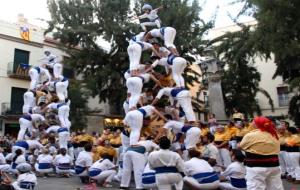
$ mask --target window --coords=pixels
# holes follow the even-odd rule
[[[24,102],[23,98],[23,94],[28,90],[23,88],[18,88],[12,87],[11,93],[11,97],[10,114],[15,115],[21,115],[22,113],[22,109]]]
[[[209,107],[209,100],[208,93],[207,92],[203,92],[204,99],[205,107]]]
[[[280,107],[288,106],[289,104],[289,91],[287,86],[282,86],[284,87],[277,87],[277,91],[279,106]]]
[[[14,59],[13,72],[14,73],[16,73],[18,67],[22,64],[29,64],[29,56],[30,52],[28,51],[21,50],[19,49],[15,49]]]

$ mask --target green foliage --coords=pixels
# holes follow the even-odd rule
[[[299,117],[300,113],[295,100],[299,96],[300,90],[300,83],[295,81],[300,81],[300,37],[300,1],[290,0],[274,0],[270,1],[260,0],[239,0],[239,2],[244,2],[245,4],[244,8],[240,15],[249,14],[253,16],[257,21],[255,28],[248,38],[252,41],[256,41],[256,46],[251,50],[259,53],[267,58],[271,58],[271,54],[273,54],[275,58],[275,62],[277,66],[276,72],[274,73],[274,77],[278,76],[282,76],[284,81],[290,84],[291,89],[295,94],[290,103],[290,111],[291,117],[296,121],[300,121]],[[248,44],[248,41],[244,42]]]
[[[121,102],[125,99],[126,91],[125,82],[123,78],[123,74],[128,68],[129,63],[127,52],[128,40],[140,31],[139,25],[132,23],[128,16],[132,11],[130,7],[130,0],[52,0],[48,0],[48,5],[52,19],[49,23],[49,27],[46,33],[51,32],[56,40],[57,38],[65,48],[66,52],[71,56],[67,63],[76,69],[77,73],[82,75],[87,88],[92,96],[99,96],[101,101],[106,101],[110,104],[112,113],[121,113]],[[146,3],[150,3],[155,7],[165,4],[165,8],[159,14],[164,26],[171,26],[177,29],[177,34],[175,43],[180,53],[192,63],[193,59],[189,54],[200,54],[206,42],[201,39],[206,31],[213,26],[213,22],[206,23],[198,17],[201,10],[198,1],[194,0],[190,6],[189,1],[173,0],[162,0],[164,1],[153,0]],[[193,74],[186,74],[187,78],[187,83],[191,84],[193,81],[198,80],[194,71],[189,71]],[[139,13],[143,1],[135,1],[136,9]],[[110,48],[104,47],[99,39],[103,39],[110,43]]]
[[[259,105],[256,99],[257,93],[261,92],[267,97],[272,108],[274,107],[273,102],[269,94],[264,90],[259,87],[260,78],[260,74],[257,70],[253,65],[253,60],[252,60],[255,55],[255,51],[253,51],[253,47],[255,46],[256,42],[248,38],[251,32],[251,28],[246,26],[241,25],[241,30],[237,32],[231,33],[227,33],[220,37],[215,39],[211,43],[213,44],[217,42],[219,43],[216,48],[217,53],[222,61],[226,62],[224,74],[222,80],[222,86],[224,97],[226,112],[230,116],[233,112],[233,108],[237,108],[243,113],[247,116],[253,116],[254,113],[261,113]],[[245,43],[246,40],[249,43]]]
[[[68,90],[68,95],[71,101],[70,110],[70,120],[72,124],[72,128],[71,128],[73,131],[78,129],[82,129],[87,127],[87,120],[86,115],[88,112],[89,111],[87,107],[87,96],[84,91],[81,83],[77,81],[71,79]]]

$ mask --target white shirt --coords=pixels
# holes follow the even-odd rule
[[[90,167],[93,163],[92,154],[91,152],[81,151],[79,154],[77,159],[75,165],[83,167]]]
[[[179,172],[183,172],[184,170],[184,163],[182,159],[178,153],[170,151],[171,150],[166,150],[160,149],[162,150],[152,152],[150,153],[148,158],[150,169],[154,169],[158,167],[162,167],[166,166],[167,167],[176,167]]]
[[[210,144],[204,145],[204,149],[202,155],[204,157],[206,157],[218,160],[220,155],[219,156],[219,151],[217,147],[212,143],[208,143]]]
[[[209,172],[213,172],[214,170],[209,164],[208,162],[202,159],[197,158],[193,158],[184,163],[185,170],[185,174],[188,176],[192,176],[196,174]]]
[[[14,163],[17,164],[26,163],[26,160],[24,155],[21,155],[17,157]]]
[[[246,169],[244,165],[241,163],[236,161],[234,162],[233,162],[227,167],[225,171],[220,174],[225,177],[229,177],[230,179],[230,177],[240,179],[244,179],[246,174]]]
[[[39,155],[37,159],[38,163],[52,163],[53,161],[53,157],[52,156],[48,154],[49,155],[42,154],[40,155]]]
[[[35,174],[33,173],[22,173],[24,174],[20,174],[17,179],[18,185],[20,185],[20,182],[30,182],[35,183],[36,186],[37,182],[37,179]]]
[[[157,19],[158,18],[158,14],[156,13],[158,13],[158,9],[153,9],[155,10],[150,11],[150,13],[144,13],[144,14],[139,16],[139,19],[141,19],[147,18],[151,21],[149,22],[154,22],[156,18]]]
[[[129,44],[133,44],[137,42],[143,42],[143,37],[144,39],[145,32],[140,32],[140,33],[133,37],[129,42]]]
[[[56,156],[53,162],[56,166],[60,164],[65,164],[70,163],[68,164],[72,165],[72,160],[70,156],[66,154],[64,157],[62,154],[60,154]]]
[[[43,148],[43,145],[39,142],[36,140],[26,140],[27,143],[29,147],[29,149],[39,149]]]
[[[58,107],[59,103],[53,103],[55,102],[49,104],[48,103],[47,108],[54,110],[57,110],[57,105]]]
[[[168,129],[172,129],[172,130],[175,134],[180,133],[182,133],[182,131],[181,131],[184,126],[184,123],[177,121],[172,120],[170,121],[169,121],[165,124],[163,128]]]
[[[165,39],[164,38],[164,37],[161,32],[160,29],[153,29],[150,31],[148,32],[150,33],[152,37],[157,38]]]
[[[171,90],[172,92],[173,88],[167,87],[160,89],[156,97],[157,98],[159,99],[164,95],[169,97],[173,97],[171,95]]]
[[[32,121],[32,122],[39,121],[45,121],[45,118],[40,114],[30,114]]]
[[[60,127],[60,126],[57,125],[53,125],[49,127],[46,131],[46,133],[51,133],[52,132],[57,133],[57,132]]]
[[[155,109],[152,105],[149,105],[145,106],[139,108],[145,110],[146,114],[145,117],[151,116],[153,113],[153,112]],[[135,109],[134,111],[136,111]]]
[[[3,153],[0,153],[0,165],[6,164],[6,161],[4,156]]]
[[[116,166],[108,159],[103,159],[96,161],[89,169],[89,170],[98,169],[102,170],[103,171],[112,169],[112,168]]]
[[[137,144],[142,146],[145,147],[147,153],[148,152],[149,152],[153,150],[154,149],[159,149],[159,146],[157,144],[150,140],[142,140],[137,143]]]

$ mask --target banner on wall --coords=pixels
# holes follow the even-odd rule
[[[20,34],[21,38],[27,41],[30,41],[30,29],[29,28],[25,26],[21,26],[20,29]]]

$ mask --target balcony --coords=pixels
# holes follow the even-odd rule
[[[22,102],[18,102],[16,101],[11,103],[5,102],[6,103],[1,103],[1,115],[4,116],[18,116],[22,115],[22,108],[23,104]]]
[[[23,63],[17,64],[16,64],[13,62],[9,62],[7,68],[7,74],[10,78],[14,78],[26,80],[30,80],[29,74],[28,73],[31,66],[28,64]]]

